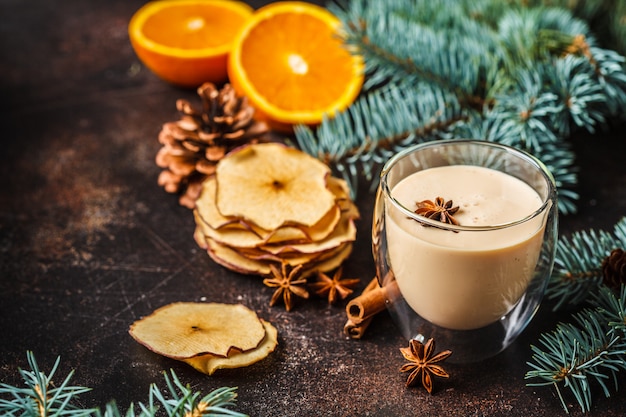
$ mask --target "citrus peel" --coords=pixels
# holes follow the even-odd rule
[[[248,97],[257,110],[256,117],[266,122],[276,130],[291,131],[294,124],[318,125],[325,117],[331,117],[348,107],[360,93],[364,77],[363,58],[341,41],[341,21],[327,9],[313,4],[295,1],[283,1],[271,3],[257,10],[245,23],[233,43],[227,67],[230,82],[239,93]]]
[[[244,2],[215,0],[161,0],[149,2],[136,11],[130,20],[128,27],[129,38],[137,56],[154,73],[166,81],[184,87],[196,87],[205,82],[221,83],[227,81],[227,57],[231,50],[236,34],[253,12],[252,8]]]

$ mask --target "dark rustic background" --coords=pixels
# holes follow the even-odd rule
[[[237,409],[255,416],[409,416],[552,416],[564,413],[551,388],[526,388],[524,379],[531,342],[569,315],[555,316],[546,305],[515,344],[494,359],[468,366],[447,366],[453,378],[437,382],[433,397],[418,389],[406,389],[398,369],[404,361],[397,349],[405,345],[386,312],[376,317],[363,340],[349,340],[341,333],[345,318],[343,307],[330,307],[321,298],[300,304],[288,314],[282,306],[268,307],[271,290],[263,286],[259,278],[235,274],[214,264],[193,242],[193,215],[156,184],[159,171],[153,160],[159,146],[156,138],[162,123],[178,119],[174,101],[179,98],[196,99],[195,92],[178,89],[159,80],[141,65],[132,50],[127,35],[128,19],[145,1],[135,0],[0,0],[0,275],[0,382],[19,384],[18,367],[27,368],[26,351],[33,350],[43,370],[49,370],[57,356],[62,356],[56,382],[75,368],[74,384],[94,388],[81,398],[85,406],[101,406],[115,398],[123,411],[131,402],[146,401],[149,383],[163,383],[162,372],[173,368],[183,381],[204,392],[226,385],[239,387]],[[194,372],[189,366],[151,353],[128,336],[128,325],[162,305],[176,301],[213,301],[246,304],[279,329],[279,347],[269,358],[248,368],[224,371],[210,377]],[[625,125],[594,134],[577,134],[572,140],[580,169],[580,213],[562,218],[562,234],[589,228],[610,229],[626,212]],[[362,213],[355,251],[344,267],[346,276],[363,278],[363,286],[374,275],[369,236],[373,196],[363,191],[357,201]],[[619,416],[626,408],[622,391],[607,400],[598,391],[591,416]],[[572,415],[581,415],[572,400]],[[620,375],[620,385],[626,385],[626,376]]]

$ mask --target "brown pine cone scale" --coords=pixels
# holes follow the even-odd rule
[[[197,91],[202,103],[202,110],[197,110],[188,100],[178,99],[176,105],[181,117],[179,121],[164,123],[157,139],[163,145],[156,155],[155,162],[159,167],[164,168],[159,177],[158,182],[167,192],[180,194],[179,203],[193,210],[202,181],[214,173],[218,162],[233,149],[244,144],[261,142],[268,131],[267,125],[254,119],[254,108],[249,105],[247,98],[237,96],[230,83],[219,90],[212,83],[204,83]]]
[[[622,285],[626,284],[626,251],[620,248],[619,248],[611,251],[611,253],[602,261],[603,283],[609,287],[614,288],[618,288]]]

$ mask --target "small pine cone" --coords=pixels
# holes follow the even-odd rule
[[[626,284],[626,251],[618,248],[611,251],[611,253],[602,261],[603,283],[610,288],[619,288],[621,285]]]
[[[168,193],[176,193],[180,195],[179,201],[181,205],[193,209],[201,188],[201,183],[209,176],[214,174],[218,162],[231,150],[244,144],[260,142],[268,131],[267,124],[253,120],[254,108],[250,106],[246,97],[238,97],[231,85],[227,83],[220,91],[212,83],[204,83],[197,91],[202,101],[202,110],[197,110],[187,100],[179,99],[176,104],[178,110],[181,114],[181,120],[164,124],[158,138],[162,146],[155,158],[157,166],[164,168],[159,177],[158,182]]]

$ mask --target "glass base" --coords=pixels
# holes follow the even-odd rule
[[[402,297],[396,292],[398,296],[393,300],[387,299],[387,309],[404,337],[408,340],[414,339],[424,343],[429,339],[433,338],[439,351],[448,349],[452,351],[452,355],[447,359],[448,363],[460,364],[478,362],[496,355],[504,350],[515,340],[537,311],[539,306],[535,303],[527,303],[524,296],[513,309],[499,320],[491,324],[481,328],[469,330],[454,330],[445,328],[432,324],[415,313]]]

